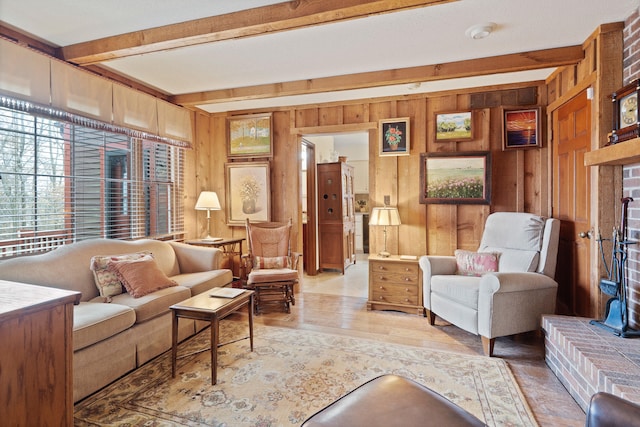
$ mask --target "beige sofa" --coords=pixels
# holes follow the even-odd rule
[[[219,268],[224,257],[220,249],[192,246],[176,242],[164,242],[153,240],[126,241],[103,239],[91,239],[61,247],[48,253],[0,261],[0,279],[40,285],[82,292],[81,303],[74,308],[73,342],[74,401],[78,401],[167,350],[171,348],[171,315],[169,306],[215,287],[228,285],[233,279],[231,270]],[[110,255],[134,253],[142,251],[150,251],[161,270],[178,284],[138,298],[125,293],[111,297],[111,303],[99,294],[90,265],[91,258],[95,255]],[[202,322],[181,319],[179,326],[179,339],[186,338],[205,326]]]

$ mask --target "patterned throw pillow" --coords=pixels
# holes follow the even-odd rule
[[[457,274],[469,276],[480,276],[485,273],[498,271],[499,253],[494,253],[474,252],[462,250],[456,250],[455,253],[457,268]]]
[[[265,257],[255,256],[252,267],[253,270],[266,269],[276,269],[291,268],[291,262],[290,257],[286,256],[274,257]]]
[[[156,291],[162,289],[179,285],[176,282],[167,277],[157,264],[153,257],[150,255],[137,260],[123,260],[115,261],[113,260],[108,262],[107,269],[115,273],[129,294],[135,298],[138,298]]]
[[[107,269],[109,261],[132,260],[137,260],[146,257],[152,257],[151,252],[147,251],[143,251],[135,253],[114,255],[101,255],[92,257],[90,263],[90,268],[93,273],[95,282],[100,294],[100,296],[108,298],[112,296],[118,295],[124,292],[122,284],[115,273]]]

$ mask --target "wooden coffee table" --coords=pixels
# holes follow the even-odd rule
[[[215,297],[210,296],[212,290],[203,293],[171,306],[170,307],[173,313],[172,320],[172,376],[175,378],[178,340],[178,318],[185,318],[199,320],[206,320],[211,322],[211,357],[212,385],[215,385],[217,381],[217,348],[227,343],[219,344],[219,324],[220,320],[246,306],[248,315],[250,347],[253,352],[253,327],[254,291],[248,290],[233,298]]]

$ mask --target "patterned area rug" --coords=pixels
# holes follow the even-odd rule
[[[220,347],[218,359],[218,385],[211,386],[210,355],[208,351],[179,358],[176,378],[172,380],[170,352],[165,353],[137,370],[77,404],[75,408],[75,426],[130,425],[135,426],[298,426],[309,416],[370,379],[388,373],[405,376],[432,389],[492,426],[537,426],[536,422],[505,361],[481,356],[469,356],[324,333],[256,325],[254,353],[249,351],[249,341],[245,339]],[[221,324],[221,343],[247,336],[246,321],[224,320]],[[205,330],[179,346],[179,357],[208,346],[210,329]]]

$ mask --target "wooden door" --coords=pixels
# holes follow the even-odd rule
[[[553,112],[553,169],[554,185],[553,216],[561,220],[560,238],[556,276],[559,285],[558,302],[560,312],[568,314],[589,317],[591,313],[590,304],[590,245],[588,239],[580,237],[580,233],[587,233],[590,229],[590,168],[584,165],[584,154],[590,150],[591,132],[591,107],[585,91],[577,96]]]
[[[306,219],[303,223],[303,264],[304,272],[310,276],[314,276],[318,274],[317,248],[317,244],[316,183],[316,174],[315,145],[303,138],[301,143],[306,153],[305,158],[306,188],[304,194],[306,194]]]

